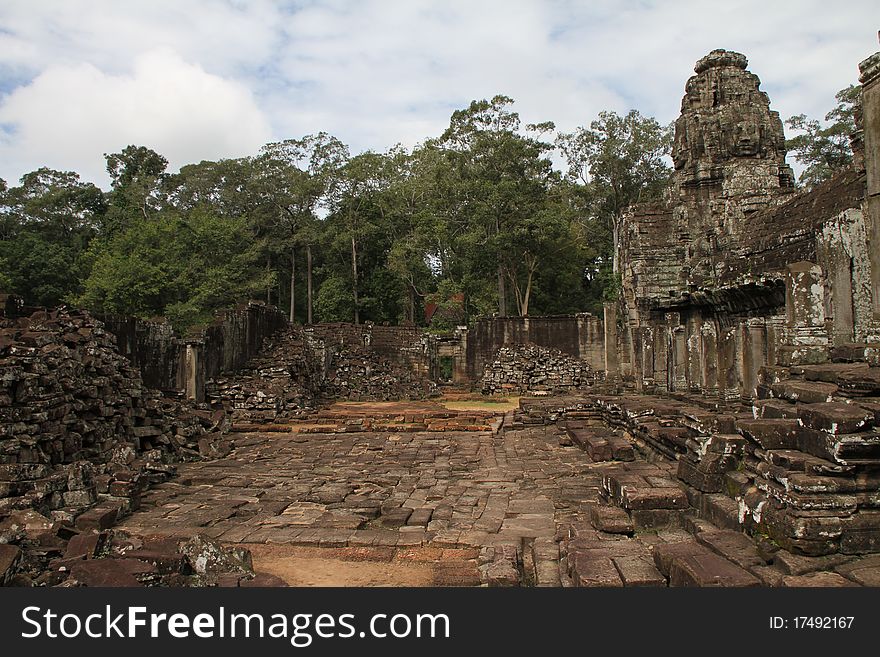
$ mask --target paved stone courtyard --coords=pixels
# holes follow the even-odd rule
[[[389,549],[425,549],[434,561],[473,562],[471,576],[441,577],[440,583],[479,583],[476,565],[501,561],[506,554],[522,560],[523,543],[534,544],[535,568],[540,584],[559,585],[557,536],[586,512],[588,503],[599,501],[599,476],[584,451],[561,447],[555,429],[542,427],[502,433],[452,432],[295,434],[253,433],[236,436],[237,449],[225,459],[181,465],[178,477],[145,493],[141,508],[119,527],[137,534],[167,534],[185,537],[201,532],[224,542],[250,544],[262,543],[335,548],[334,556],[346,555],[342,548],[362,549],[349,555],[370,556],[369,547],[376,559],[385,559]]]

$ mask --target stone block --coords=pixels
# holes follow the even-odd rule
[[[612,559],[622,581],[625,587],[665,587],[667,583],[666,578],[658,571],[651,558],[647,556],[620,556]]]
[[[632,522],[629,515],[623,510],[618,507],[607,506],[598,504],[595,504],[590,506],[590,517],[592,525],[596,530],[608,533],[617,534],[624,534],[631,535],[634,530]]]
[[[737,424],[738,428],[741,433],[764,449],[798,449],[799,444],[797,431],[799,426],[798,421],[794,419],[756,419],[752,420],[739,420]]]
[[[688,505],[687,495],[683,489],[679,487],[638,487],[626,485],[622,489],[621,503],[624,508],[628,510],[682,509],[686,509]]]
[[[572,563],[572,576],[576,587],[624,587],[623,582],[613,560],[607,557],[590,557],[577,553]]]
[[[787,399],[793,402],[810,403],[818,403],[831,401],[833,396],[838,392],[838,386],[830,383],[788,380],[771,385],[771,389],[776,397]]]
[[[14,545],[4,544],[0,544],[0,585],[6,585],[15,573],[16,568],[21,558],[21,552],[20,548]]]
[[[728,560],[715,553],[693,553],[674,558],[670,568],[669,585],[677,587],[756,587],[761,586],[761,581],[752,574]]]
[[[803,575],[789,575],[784,577],[781,584],[782,587],[808,588],[817,587],[823,588],[854,587],[859,585],[837,573],[831,572],[816,572]]]
[[[800,404],[798,408],[798,419],[808,428],[825,431],[834,434],[842,434],[855,433],[870,428],[874,422],[874,413],[866,410],[856,405],[839,402],[828,402],[816,404]]]
[[[762,566],[766,564],[753,540],[743,533],[729,530],[701,531],[696,537],[697,541],[728,560],[745,569],[750,569],[755,566]]]
[[[678,460],[677,473],[678,478],[697,489],[703,492],[719,492],[723,489],[724,478],[723,474],[709,473],[703,472],[697,465],[683,458]]]

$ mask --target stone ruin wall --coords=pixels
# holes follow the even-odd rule
[[[499,349],[506,346],[529,344],[556,350],[582,360],[596,372],[605,368],[604,327],[602,320],[588,313],[574,315],[533,317],[496,317],[479,319],[473,328],[461,335],[464,347],[460,355],[464,360],[461,370],[467,381],[477,381],[481,378],[484,367],[492,360]]]
[[[606,410],[676,463],[678,478],[686,483],[691,505],[707,518],[724,509],[725,522],[802,555],[855,554],[880,550],[880,512],[877,505],[877,474],[880,463],[880,330],[880,118],[880,52],[861,63],[862,127],[852,137],[854,164],[811,191],[792,191],[779,122],[741,55],[715,50],[696,64],[676,125],[674,178],[665,202],[635,207],[622,219],[617,257],[623,282],[622,300],[606,307],[606,361],[609,375],[631,380],[639,390],[669,392],[676,401],[637,397],[607,403]],[[653,418],[665,416],[676,418],[671,432]],[[643,418],[645,398],[653,408]]]
[[[85,526],[112,522],[139,505],[140,493],[151,483],[163,480],[174,471],[173,461],[221,453],[219,417],[184,401],[169,399],[145,385],[136,367],[117,350],[113,335],[86,311],[28,308],[9,295],[1,295],[0,314],[0,515],[30,508],[55,521]]]
[[[686,87],[681,114],[675,125],[673,179],[665,202],[636,206],[621,219],[617,257],[624,290],[620,302],[605,310],[617,321],[606,322],[606,362],[609,374],[631,380],[639,390],[700,393],[722,400],[755,399],[761,366],[824,362],[835,348],[866,341],[877,335],[877,299],[870,293],[880,265],[878,250],[869,248],[878,223],[876,192],[866,191],[866,182],[878,188],[877,121],[880,105],[876,74],[863,76],[864,148],[860,132],[853,139],[856,163],[812,191],[795,192],[791,170],[786,163],[782,125],[743,55],[717,49],[699,61]]]

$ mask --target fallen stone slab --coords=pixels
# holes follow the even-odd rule
[[[635,487],[626,485],[622,487],[621,503],[624,508],[628,510],[682,509],[688,508],[687,496],[684,490],[678,487]]]
[[[787,380],[772,385],[771,390],[776,397],[804,403],[818,403],[831,401],[833,396],[838,392],[838,386],[831,383],[805,381]]]
[[[666,579],[657,569],[651,558],[646,556],[620,556],[612,559],[622,581],[625,587],[665,587],[667,583]]]
[[[572,578],[576,587],[623,587],[624,585],[612,558],[598,557],[593,558],[577,553],[572,564]]]
[[[595,504],[590,507],[590,518],[593,527],[599,531],[614,534],[619,534],[632,535],[634,531],[633,524],[628,514],[622,508]]]
[[[693,553],[673,558],[670,569],[669,582],[670,587],[756,587],[761,586],[761,581],[752,574],[728,560],[715,553]]]
[[[796,419],[755,419],[751,420],[738,420],[737,427],[742,434],[756,443],[763,449],[798,449],[799,445],[798,429],[800,425]]]
[[[0,544],[0,584],[5,585],[14,576],[16,567],[21,557],[21,552],[20,548],[14,545],[4,544]]]
[[[794,587],[799,588],[803,588],[820,587],[818,588],[857,587],[859,585],[837,573],[833,572],[817,572],[803,575],[789,575],[783,578],[781,586],[790,588]]]
[[[740,532],[728,530],[720,530],[716,531],[703,531],[696,535],[696,541],[744,569],[750,569],[755,566],[762,566],[767,564],[761,556],[755,543],[750,537]]]
[[[797,419],[797,411],[798,405],[789,401],[771,398],[772,399],[756,400],[753,404],[753,414],[755,419]]]
[[[77,562],[71,566],[71,577],[84,586],[91,587],[138,587],[142,586],[131,570],[117,560],[113,559],[100,559],[96,560],[86,560]],[[128,562],[137,560],[124,560]]]
[[[680,541],[682,542],[664,543],[653,546],[653,559],[657,568],[662,575],[668,577],[670,572],[673,561],[677,558],[697,554],[712,554],[710,549],[693,541]]]
[[[798,417],[804,426],[834,434],[844,434],[855,433],[871,427],[874,422],[874,413],[866,410],[856,405],[842,402],[828,402],[817,404],[801,404],[798,408]]]

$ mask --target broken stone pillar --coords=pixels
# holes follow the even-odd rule
[[[861,96],[864,151],[864,161],[867,178],[866,201],[867,210],[866,223],[868,250],[871,268],[872,306],[875,321],[880,320],[880,51],[863,61],[859,65],[862,88]]]
[[[205,368],[203,352],[204,344],[202,340],[189,339],[185,343],[184,375],[185,381],[185,392],[187,399],[193,400],[198,403],[205,402]]]
[[[691,391],[698,392],[702,392],[702,346],[701,348],[702,334],[701,330],[702,322],[702,318],[696,313],[692,313],[689,317],[686,324],[687,330],[687,372],[689,387]]]
[[[701,352],[700,356],[701,372],[701,385],[705,394],[710,395],[716,395],[718,392],[718,385],[717,366],[718,362],[716,326],[714,322],[709,321],[704,323],[701,327]]]
[[[617,306],[617,302],[606,302],[604,305],[604,345],[606,377],[611,378],[615,378],[619,375],[618,352],[618,335]]]
[[[654,327],[652,332],[654,373],[654,382],[658,390],[663,391],[668,390],[668,377],[667,358],[669,350],[668,341],[668,328],[661,324]]]
[[[742,323],[742,338],[743,346],[741,354],[742,370],[742,391],[741,395],[744,400],[754,400],[757,396],[758,373],[761,367],[766,364],[766,329],[762,318],[754,318]]]
[[[718,356],[717,363],[719,398],[723,400],[730,400],[737,399],[741,396],[740,375],[740,369],[737,356],[737,325],[719,326],[717,334],[717,352]]]
[[[787,344],[778,350],[779,364],[785,366],[826,362],[828,350],[828,337],[825,325],[825,305],[822,269],[819,265],[809,262],[799,262],[787,266],[786,279],[786,298]]]

